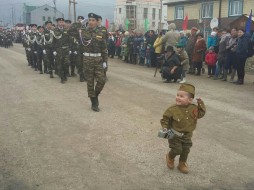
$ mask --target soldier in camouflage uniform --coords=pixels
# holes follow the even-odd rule
[[[40,72],[40,74],[43,74],[42,67],[43,51],[43,34],[44,28],[40,26],[37,27],[38,31],[36,38],[36,42],[37,46],[36,48],[37,54],[37,58],[38,68]],[[44,72],[46,68],[44,66]]]
[[[31,51],[30,44],[29,35],[29,31],[27,31],[29,30],[25,31],[25,33],[23,37],[23,41],[22,44],[23,42],[23,47],[25,48],[27,60],[28,62],[28,66],[31,66],[32,64],[32,54],[30,53]]]
[[[44,56],[43,57],[44,67],[46,64],[48,71],[49,75],[50,73],[50,78],[53,78],[53,70],[55,66],[54,62],[53,47],[53,35],[51,31],[52,27],[52,22],[50,21],[46,21],[45,24],[45,28],[43,38],[44,36],[43,43],[43,52]]]
[[[90,98],[92,105],[92,110],[96,112],[100,111],[99,107],[99,102],[98,97],[102,90],[105,84],[106,80],[105,74],[104,70],[105,70],[107,65],[106,63],[108,58],[107,53],[106,41],[104,35],[97,27],[97,21],[98,17],[95,13],[91,13],[87,15],[89,19],[88,23],[88,27],[79,31],[80,33],[80,39],[82,46],[84,54],[83,62],[86,66],[87,84],[88,96]],[[95,86],[95,81],[97,82]]]
[[[54,52],[53,53],[56,57],[56,63],[58,74],[61,79],[61,83],[64,84],[67,80],[67,74],[66,72],[68,68],[69,63],[70,43],[70,37],[68,33],[67,29],[64,28],[64,20],[63,18],[60,18],[56,19],[57,23],[57,27],[53,30],[52,35],[53,33],[53,48]]]
[[[71,41],[74,42],[74,52],[78,54],[74,54],[71,58],[71,64],[76,65],[78,74],[79,74],[80,78],[80,82],[84,82],[85,80],[84,68],[83,61],[82,62],[83,58],[82,46],[79,44],[80,42],[79,30],[85,27],[83,21],[84,21],[84,17],[82,16],[78,16],[77,20],[79,21],[77,22],[72,24],[72,25],[68,32],[69,33],[71,37]],[[76,44],[78,41],[78,45]]]
[[[68,66],[66,66],[66,70],[65,73],[66,71],[66,76],[69,77],[71,77],[69,70],[69,68],[71,65],[70,66],[71,62],[71,58],[73,53],[71,48],[70,50],[69,53],[70,57],[69,55],[70,58]],[[68,32],[69,35],[69,31],[71,27],[71,20],[65,20],[64,30],[65,28]],[[70,42],[71,43],[72,43],[71,39]]]
[[[31,31],[28,36],[30,42],[29,47],[32,50],[30,51],[29,52],[30,56],[32,57],[32,61],[31,66],[36,71],[38,70],[37,61],[37,53],[36,49],[37,45],[36,43],[37,29],[37,25],[35,24],[31,24]]]

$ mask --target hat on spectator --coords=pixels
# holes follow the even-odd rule
[[[194,27],[192,27],[191,30],[198,31],[198,28]]]
[[[183,48],[183,44],[179,42],[176,44],[177,49],[178,48]]]
[[[191,84],[187,83],[185,83],[181,85],[179,89],[179,91],[182,91],[187,92],[193,95],[194,98],[195,94],[195,86]]]

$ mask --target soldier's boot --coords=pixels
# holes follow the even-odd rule
[[[44,72],[45,74],[49,74],[47,67],[47,66],[44,65]]]
[[[64,77],[63,77],[61,77],[61,81],[60,81],[63,85],[66,81]]]
[[[170,169],[174,169],[174,158],[172,158],[172,157],[169,152],[167,155],[166,153],[166,163],[168,168]]]
[[[234,78],[236,73],[236,71],[237,70],[233,69],[232,70],[230,81],[232,84],[234,82]]]
[[[179,163],[178,167],[179,171],[185,174],[189,173],[189,170],[186,162],[179,161]]]
[[[80,82],[85,82],[85,79],[84,74],[80,74]]]
[[[98,112],[101,110],[99,109],[97,104],[96,99],[95,97],[90,97],[91,103],[92,103],[91,108],[93,111]]]
[[[53,76],[53,72],[51,70],[50,72],[49,70],[50,78],[55,78]]]
[[[75,73],[75,66],[71,66],[71,76],[73,77],[77,76]]]
[[[40,74],[43,74],[43,72],[44,71],[40,70]]]
[[[63,78],[66,82],[68,79],[67,78],[68,74],[64,72],[63,74]],[[68,71],[68,73],[69,73],[69,72]]]

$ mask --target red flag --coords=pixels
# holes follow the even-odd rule
[[[183,23],[182,28],[183,30],[187,30],[188,26],[188,15],[186,15],[184,20]]]
[[[107,30],[109,27],[109,22],[107,18],[106,21],[105,26]]]

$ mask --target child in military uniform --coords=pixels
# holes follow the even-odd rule
[[[191,137],[196,127],[197,123],[197,119],[202,118],[205,114],[206,108],[203,101],[199,98],[197,98],[197,105],[192,103],[195,95],[195,88],[192,84],[184,83],[180,87],[177,93],[176,98],[176,103],[168,108],[163,115],[163,118],[161,119],[161,123],[163,130],[171,129],[175,133],[174,138],[168,139],[170,149],[171,148],[170,152],[166,156],[166,161],[168,168],[173,169],[174,167],[174,160],[177,155],[180,155],[178,169],[183,173],[188,173],[189,171],[187,164],[186,164],[189,152],[192,145]]]

